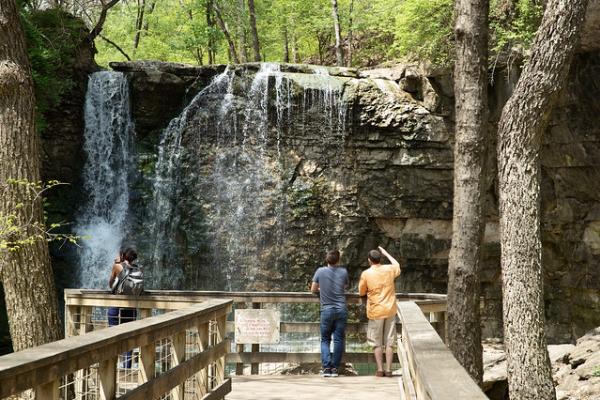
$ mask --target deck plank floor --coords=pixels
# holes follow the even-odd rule
[[[379,378],[372,376],[342,376],[335,378],[324,378],[317,375],[258,375],[256,376],[232,376],[232,392],[226,396],[226,400],[285,400],[290,399],[319,400],[336,398],[346,400],[364,400],[376,398],[378,400],[401,399],[400,386],[401,376],[389,378]]]

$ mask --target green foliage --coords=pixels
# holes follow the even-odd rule
[[[25,246],[29,246],[40,240],[49,241],[47,242],[58,240],[66,241],[76,244],[78,237],[68,234],[64,234],[54,233],[63,225],[60,223],[52,223],[48,225],[39,222],[34,219],[25,219],[23,215],[35,216],[35,206],[38,201],[45,202],[43,195],[47,191],[55,187],[64,184],[57,181],[48,181],[47,183],[37,182],[30,182],[26,180],[21,180],[9,179],[4,185],[0,185],[0,195],[4,195],[7,191],[18,192],[23,200],[21,203],[16,204],[14,212],[7,214],[0,212],[0,252],[11,251],[17,251]],[[21,212],[22,209],[29,209],[25,214]],[[44,220],[47,216],[44,212]]]
[[[543,11],[542,5],[531,0],[515,0],[514,9],[514,13],[507,14],[501,10],[499,0],[494,0],[491,5],[490,21],[491,41],[491,45],[492,53],[497,54],[504,50],[518,47],[526,50],[532,42],[542,17]]]
[[[338,0],[344,51],[347,56],[352,31],[352,66],[367,66],[403,60],[428,60],[436,64],[447,65],[453,61],[453,0]],[[208,26],[206,16],[208,0],[162,0],[154,3],[155,7],[150,9],[147,1],[139,46],[134,50],[138,2],[122,1],[109,11],[103,34],[116,43],[133,59],[152,59],[202,64],[208,63],[208,51],[211,40],[215,42],[216,63],[231,62],[225,37],[219,25]],[[329,64],[335,63],[333,25],[330,0],[255,0],[258,31],[263,61],[284,62],[286,43],[290,62],[295,52],[298,62]],[[491,55],[515,47],[526,49],[531,43],[542,16],[541,2],[534,0],[492,0],[490,7],[490,43]],[[246,0],[211,0],[218,7],[242,61],[251,61],[251,33]],[[99,54],[96,61],[105,66],[110,61],[121,61],[125,58],[116,48],[103,40],[96,39]]]
[[[592,372],[592,376],[595,377],[600,377],[600,365],[596,367],[595,367],[593,371]]]
[[[42,116],[44,112],[59,104],[61,97],[75,84],[69,75],[76,56],[77,47],[81,44],[83,36],[87,29],[82,21],[56,9],[49,9],[44,11],[22,12],[22,20],[26,36],[33,80],[35,85],[37,126],[39,130],[43,130],[45,124]]]
[[[453,44],[453,34],[452,30],[453,18],[453,0],[406,0],[399,5],[396,24],[394,49],[399,56],[407,58],[427,59],[436,64],[448,64],[452,60]]]

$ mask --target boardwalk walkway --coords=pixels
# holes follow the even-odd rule
[[[317,375],[270,375],[257,375],[253,376],[232,376],[232,383],[233,391],[226,396],[226,400],[286,400],[291,399],[314,400],[332,399],[355,400],[364,400],[376,398],[380,400],[402,399],[399,386],[401,377],[379,378],[372,376],[342,376],[335,378],[324,378]]]

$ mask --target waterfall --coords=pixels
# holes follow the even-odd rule
[[[92,74],[89,78],[85,106],[85,119],[84,150],[87,158],[83,170],[83,184],[87,199],[76,221],[75,230],[76,234],[81,237],[79,280],[80,288],[106,288],[111,266],[125,235],[129,201],[129,177],[135,167],[134,146],[133,148],[134,130],[130,107],[129,85],[124,73],[103,71]]]
[[[323,125],[323,144],[336,147],[344,130],[346,108],[342,101],[342,85],[324,69],[315,71],[312,88],[294,92],[294,87],[298,90],[297,74],[282,72],[279,64],[262,63],[259,70],[249,77],[247,69],[229,68],[214,78],[169,125],[162,133],[154,183],[152,230],[153,243],[151,277],[153,286],[161,289],[178,288],[245,290],[260,284],[259,270],[277,269],[284,262],[281,250],[286,233],[286,187],[291,174],[289,162],[285,166],[283,149],[295,140],[294,135],[302,138],[301,121],[307,109],[320,117],[310,123]],[[207,270],[202,277],[198,265]]]
[[[176,268],[166,268],[176,259],[175,242],[177,228],[180,221],[180,216],[177,209],[181,191],[180,178],[180,171],[182,155],[182,136],[189,122],[205,97],[217,93],[225,93],[219,114],[223,116],[227,115],[231,99],[231,93],[227,94],[231,89],[231,82],[233,75],[227,67],[224,72],[216,76],[209,85],[197,94],[179,116],[172,120],[162,133],[160,142],[154,182],[152,221],[153,243],[151,257],[152,261],[147,272],[147,279],[153,286],[161,288],[177,286],[182,278],[181,270]]]

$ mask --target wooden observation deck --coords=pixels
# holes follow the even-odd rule
[[[443,344],[446,302],[444,295],[426,294],[398,294],[398,336],[396,377],[374,378],[374,360],[371,350],[364,344],[365,322],[348,323],[344,362],[353,364],[358,374],[323,379],[317,373],[320,360],[319,348],[318,297],[309,293],[161,291],[149,291],[141,297],[111,295],[108,291],[70,289],[65,291],[65,327],[67,339],[0,357],[0,399],[25,399],[35,393],[37,399],[58,400],[155,399],[190,400],[228,399],[233,400],[260,399],[317,399],[337,397],[346,400],[375,398],[380,399],[483,400],[487,398]],[[238,344],[234,341],[235,323],[231,317],[233,309],[278,309],[282,316],[279,326],[281,338],[279,345]],[[137,321],[107,328],[107,307],[137,308]],[[361,301],[357,294],[347,294],[349,307],[358,307]]]

